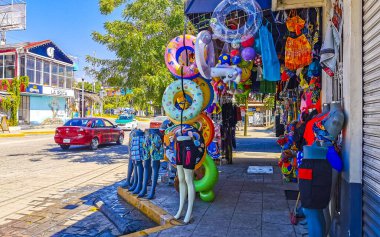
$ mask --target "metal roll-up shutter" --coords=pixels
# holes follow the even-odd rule
[[[363,98],[363,187],[363,236],[380,236],[380,156],[380,1],[364,0],[363,3],[363,87],[364,91]]]

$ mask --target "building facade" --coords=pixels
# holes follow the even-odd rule
[[[22,96],[19,111],[19,118],[20,124],[42,125],[53,124],[61,124],[72,116],[71,111],[71,99],[74,98],[74,90],[71,88],[74,80],[74,64],[70,57],[49,40],[44,41],[0,46],[0,78],[3,80],[10,80],[15,77],[22,76],[29,76],[29,85],[22,92]]]

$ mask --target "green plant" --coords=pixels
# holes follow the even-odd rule
[[[26,88],[29,84],[29,78],[26,76],[20,76],[22,77],[18,77],[12,78],[14,79],[10,81],[6,80],[3,80],[0,86],[2,90],[6,88],[6,90],[8,94],[2,102],[2,107],[6,110],[10,112],[10,117],[9,122],[8,120],[10,126],[17,126],[18,124],[18,111],[21,101],[21,90],[22,88]]]
[[[264,102],[264,106],[266,110],[273,110],[273,109],[275,106],[275,97],[272,95],[268,95],[270,96],[265,97]]]
[[[96,80],[101,82],[105,85],[118,88],[128,88],[133,90],[133,107],[139,109],[146,109],[151,101],[153,106],[161,106],[163,92],[173,79],[165,64],[164,58],[165,48],[170,40],[179,35],[183,34],[184,27],[183,0],[137,0],[133,1],[121,0],[99,0],[99,6],[102,14],[110,14],[116,7],[124,7],[122,19],[104,23],[104,33],[98,32],[93,32],[92,36],[95,41],[106,46],[111,51],[115,53],[116,59],[103,59],[90,56],[86,58],[90,65],[85,68],[88,74],[92,75]],[[191,34],[192,27],[189,23],[188,33]]]

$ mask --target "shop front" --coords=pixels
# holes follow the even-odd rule
[[[379,187],[380,173],[377,165],[379,160],[378,133],[378,68],[378,32],[380,5],[377,1],[350,1],[328,0],[309,1],[293,0],[253,1],[241,1],[237,4],[230,1],[203,1],[189,0],[185,7],[187,16],[198,31],[209,30],[214,40],[216,59],[220,64],[236,65],[242,69],[241,80],[234,83],[220,83],[213,88],[221,104],[229,101],[229,97],[241,94],[248,90],[252,94],[275,95],[278,123],[285,127],[285,135],[279,141],[284,149],[279,163],[287,182],[300,182],[301,201],[307,215],[321,217],[316,223],[309,217],[307,221],[313,225],[309,230],[310,237],[319,231],[333,236],[377,236],[380,232],[379,220],[380,214],[376,209],[380,204],[380,194]],[[244,42],[238,38],[254,27],[248,23],[256,22],[259,27],[252,40]],[[325,193],[324,200],[308,200],[305,187]],[[314,176],[317,180],[330,172],[331,176],[320,184],[324,189],[316,188],[313,184],[311,176],[305,174],[314,171]],[[197,63],[203,77],[214,80],[207,69],[209,59],[205,55],[206,59],[201,66]],[[263,18],[255,10],[255,4],[260,4]],[[315,159],[321,159],[324,164],[312,167]],[[357,79],[361,78],[362,52],[363,49],[363,81]],[[317,170],[325,165],[326,172],[320,175]],[[205,52],[210,53],[207,48],[211,45],[205,40]],[[333,155],[339,166],[329,160]],[[334,126],[330,126],[333,117],[335,121]],[[364,120],[359,109],[363,108]],[[304,164],[297,158],[304,158]],[[362,40],[362,21],[364,30]],[[247,116],[254,111],[247,111]],[[331,153],[325,153],[329,148]],[[173,75],[179,79],[179,75]]]
[[[42,125],[55,124],[61,124],[71,117],[70,107],[68,103],[69,98],[74,98],[74,92],[72,89],[72,84],[74,79],[73,68],[73,60],[60,49],[51,40],[44,40],[46,41],[21,43],[17,44],[0,46],[0,73],[2,79],[10,80],[18,76],[28,76],[29,80],[29,84],[27,88],[22,88],[19,112],[19,120],[20,124]]]

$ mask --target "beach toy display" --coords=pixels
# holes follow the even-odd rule
[[[208,109],[206,108],[210,107],[213,102],[214,98],[214,91],[212,86],[210,82],[202,78],[199,77],[192,80],[194,82],[199,86],[203,93],[203,99],[202,111]]]
[[[256,1],[252,0],[241,0],[237,1],[233,0],[224,0],[216,7],[211,17],[210,24],[216,37],[225,42],[237,44],[245,40],[245,36],[253,35],[257,32],[260,27],[262,23],[263,16],[262,11],[260,5]],[[243,12],[247,19],[244,24],[240,25],[240,21],[236,23],[236,19],[228,19],[232,12]]]
[[[163,95],[162,102],[165,112],[172,121],[177,124],[182,122],[183,123],[190,123],[196,120],[202,109],[204,99],[203,97],[203,93],[199,86],[195,82],[188,80],[183,80],[183,90],[182,87],[182,80],[177,80],[170,84],[166,89]],[[183,109],[178,109],[175,105],[176,101],[179,96],[183,96],[183,91],[187,95],[191,97],[192,101],[191,105],[187,108],[182,110]]]
[[[196,37],[191,35],[185,35],[185,40],[183,35],[178,36],[171,40],[166,49],[165,54],[165,62],[167,67],[174,77],[179,78],[187,79],[191,79],[195,78],[199,76],[199,72],[197,66],[195,62],[194,55],[195,50],[194,48]],[[183,75],[181,75],[181,70],[183,70]]]

